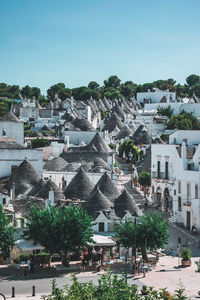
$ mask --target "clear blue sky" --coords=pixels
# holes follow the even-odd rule
[[[41,88],[44,94],[49,86],[62,81],[70,88],[88,84],[92,79],[101,84],[111,75],[117,75],[122,81],[131,80],[137,83],[151,82],[157,79],[166,79],[171,77],[183,84],[187,75],[194,73],[200,75],[200,0],[68,0],[0,0],[0,82],[11,84],[37,86]]]

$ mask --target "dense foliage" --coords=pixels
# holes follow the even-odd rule
[[[125,153],[125,157],[127,161],[132,160],[134,162],[138,160],[140,157],[140,160],[143,156],[143,150],[139,148],[135,145],[133,140],[129,139],[127,139],[122,143],[120,144],[119,149],[119,157],[123,157],[123,153]]]
[[[170,106],[169,104],[169,106],[165,108],[163,107],[159,107],[158,106],[157,111],[159,115],[167,116],[168,118],[172,118],[171,117],[173,114],[173,110]]]
[[[200,128],[200,124],[195,116],[194,116],[190,113],[188,113],[183,110],[180,115],[174,115],[168,120],[167,124],[167,128],[170,129],[188,130],[199,130]]]
[[[138,178],[138,180],[139,184],[145,187],[149,187],[151,184],[151,174],[149,172],[145,171],[144,171],[142,172],[141,172]]]
[[[9,256],[10,255],[10,251],[14,245],[14,227],[10,224],[10,220],[4,213],[2,205],[0,205],[0,249],[1,255],[5,258]]]
[[[49,146],[51,144],[50,140],[41,138],[37,138],[33,140],[31,140],[31,144],[32,148],[36,148],[45,147]]]
[[[128,98],[135,96],[139,92],[146,92],[155,88],[162,90],[176,91],[178,97],[190,97],[194,92],[198,98],[200,95],[200,75],[190,74],[186,79],[186,83],[183,85],[175,82],[177,81],[171,78],[164,80],[158,80],[153,82],[141,84],[137,84],[131,81],[127,81],[122,83],[120,78],[115,75],[110,76],[108,79],[104,80],[104,84],[101,87],[96,81],[91,81],[88,86],[84,86],[72,88],[66,87],[65,83],[59,83],[52,85],[47,91],[47,96],[41,95],[41,90],[37,87],[31,87],[27,85],[21,88],[17,85],[8,85],[5,83],[0,83],[0,97],[6,97],[12,99],[19,98],[19,94],[26,98],[30,98],[35,97],[39,101],[42,106],[49,102],[50,98],[53,102],[55,99],[55,94],[58,94],[58,96],[62,101],[69,97],[73,96],[77,100],[83,101],[92,97],[98,99],[105,97],[109,98],[112,100],[116,98],[121,98],[122,96]]]
[[[65,256],[71,251],[75,251],[79,247],[85,246],[88,242],[92,242],[93,231],[92,228],[92,217],[88,215],[86,211],[82,209],[77,206],[55,207],[51,206],[45,209],[40,209],[36,206],[32,206],[28,219],[29,221],[25,229],[24,236],[28,239],[33,239],[36,243],[40,243],[51,254],[56,253],[60,253]]]
[[[174,300],[183,300],[187,298],[184,295],[184,289],[177,289],[174,295],[172,295],[168,292],[166,288],[157,291],[152,287],[148,288],[144,285],[140,292],[136,284],[130,285],[125,283],[124,275],[119,276],[115,274],[113,276],[110,272],[106,272],[108,273],[103,274],[99,280],[97,285],[93,284],[91,281],[84,283],[79,282],[76,276],[72,273],[72,284],[64,286],[64,288],[60,289],[57,287],[55,279],[52,282],[52,291],[51,295],[46,296],[42,296],[42,300],[51,300],[55,299],[64,300],[128,300],[132,299],[139,300],[149,299],[154,300],[160,299],[167,300],[169,299]]]
[[[125,222],[121,222],[115,229],[115,236],[119,243],[126,248],[135,247],[141,250],[144,259],[147,260],[146,249],[155,250],[161,248],[163,248],[166,243],[167,245],[168,237],[168,226],[167,222],[163,219],[161,215],[155,213],[151,215],[143,215],[137,218],[137,225],[134,220],[127,218]]]

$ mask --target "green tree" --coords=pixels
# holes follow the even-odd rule
[[[40,209],[36,206],[32,206],[31,209],[28,219],[29,219],[25,233],[25,237],[29,239],[33,239],[37,243],[39,243],[46,248],[47,252],[48,250],[50,254],[57,252],[62,254],[66,263],[66,255],[71,251],[75,251],[77,248],[85,246],[90,242],[92,242],[93,231],[92,228],[92,217],[88,215],[86,211],[82,209],[77,206],[55,207],[51,206],[45,209]]]
[[[198,75],[193,74],[189,75],[186,79],[186,82],[189,87],[191,87],[198,83],[200,83],[200,76]]]
[[[137,238],[137,247],[140,248],[142,253],[143,259],[147,260],[147,256],[146,251],[148,249],[152,250],[156,250],[160,248],[162,248],[167,244],[169,235],[168,232],[168,224],[159,213],[155,213],[151,215],[144,215],[140,217],[137,226],[136,224]]]
[[[144,188],[144,192],[145,196],[146,196],[148,188],[151,186],[151,174],[148,172],[144,171],[142,172],[141,172],[138,178],[138,181],[140,185]]]
[[[198,130],[200,127],[200,125],[196,117],[195,117],[191,114],[184,111],[182,111],[180,115],[174,115],[168,120],[167,124],[167,128],[170,129],[188,130]]]
[[[168,225],[166,221],[162,217],[160,214],[155,213],[151,215],[144,215],[137,218],[137,225],[132,219],[128,218],[124,221],[123,221],[116,227],[115,232],[115,236],[119,243],[127,249],[136,245],[137,248],[141,250],[143,259],[147,260],[147,256],[146,251],[148,249],[152,250],[156,250],[160,248],[163,248],[166,243],[167,245],[168,239]]]
[[[125,83],[121,85],[121,92],[123,96],[127,98],[131,98],[131,97],[135,96],[137,84],[136,84],[131,81],[126,81]]]
[[[50,145],[51,144],[50,140],[41,138],[37,138],[33,140],[31,140],[31,144],[32,148],[37,148],[46,147]]]
[[[118,99],[122,97],[122,96],[119,90],[115,88],[110,87],[105,89],[104,88],[103,96],[111,100]]]
[[[62,101],[66,99],[67,98],[71,97],[72,93],[71,89],[67,88],[66,88],[64,83],[57,83],[59,84],[52,85],[47,91],[48,98],[49,98],[54,101],[55,99],[55,94],[58,94],[58,96]]]
[[[104,86],[106,87],[110,87],[115,88],[117,88],[115,89],[120,88],[120,85],[121,81],[116,75],[112,75],[114,76],[110,76],[107,80],[104,80]]]
[[[0,250],[4,258],[8,257],[12,248],[14,245],[14,227],[10,224],[10,220],[4,213],[2,205],[0,205]]]
[[[98,90],[98,89],[100,86],[97,82],[93,81],[92,81],[88,84],[88,88],[92,90]]]
[[[8,112],[9,112],[9,106],[8,101],[1,101],[0,104],[0,117],[1,117]]]
[[[163,107],[158,107],[157,110],[158,114],[165,116],[169,117],[167,118],[171,118],[171,117],[173,114],[173,110],[170,106],[169,104],[169,106],[165,108]]]

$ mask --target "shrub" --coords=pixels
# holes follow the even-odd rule
[[[192,256],[191,254],[191,250],[187,248],[184,248],[180,255],[181,255],[181,256],[184,262],[185,261],[190,260]]]
[[[31,144],[32,148],[36,148],[45,147],[49,146],[51,144],[50,140],[41,138],[37,138],[33,140],[31,140]]]

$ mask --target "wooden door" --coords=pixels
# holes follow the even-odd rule
[[[187,229],[190,229],[190,222],[191,220],[190,213],[191,212],[187,211],[187,216],[186,214],[187,220],[186,221],[187,225],[186,223]]]

